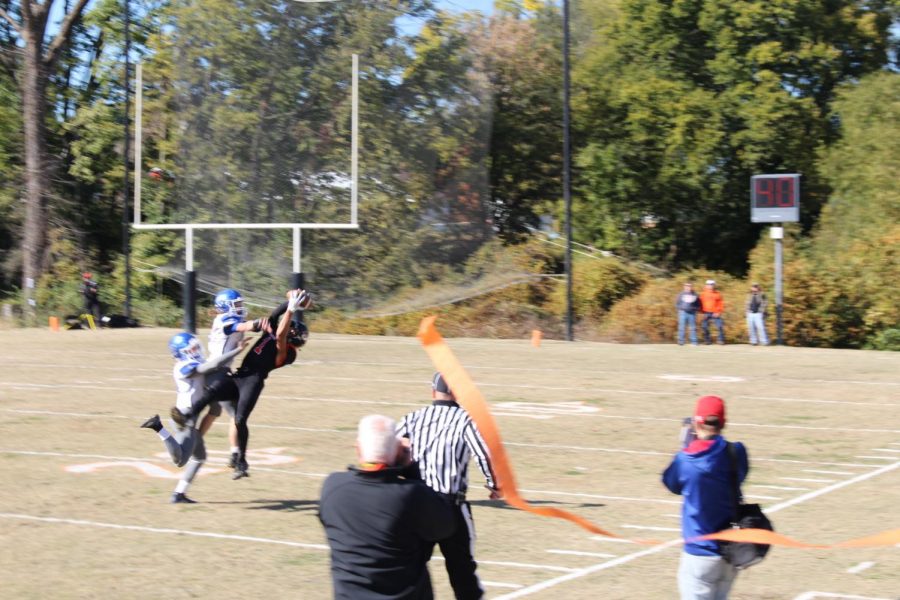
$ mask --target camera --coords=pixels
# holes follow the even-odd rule
[[[680,434],[680,440],[681,448],[684,449],[698,438],[693,427],[692,420],[689,416],[682,420],[682,426]]]

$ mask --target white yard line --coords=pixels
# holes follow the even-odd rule
[[[564,555],[583,556],[599,558],[612,558],[616,556],[615,554],[588,552],[570,550],[554,549],[547,549],[547,553]]]
[[[614,496],[584,493],[566,492],[555,490],[519,489],[520,492],[531,494],[541,494],[553,496],[565,496],[609,500],[618,500],[634,502],[646,502],[667,504],[680,505],[682,501],[676,500],[649,498]]]
[[[870,568],[876,564],[875,562],[871,561],[865,561],[861,562],[855,566],[848,569],[846,572],[852,574],[856,574]]]
[[[647,530],[650,531],[675,532],[679,532],[680,528],[661,527],[655,526],[645,526],[629,524],[622,524],[621,527],[625,529]]]
[[[171,534],[261,543],[282,545],[307,549],[328,550],[328,545],[305,543],[248,536],[166,528],[158,528],[142,526],[107,523],[76,519],[37,516],[12,513],[0,513],[0,518],[23,520],[59,524],[64,524],[145,532]]]
[[[800,594],[791,600],[815,600],[828,598],[846,600],[892,600],[890,599],[880,598],[846,594],[814,591],[811,591]]]
[[[900,449],[875,448],[877,449],[873,449],[873,451],[879,452],[896,453],[900,453]]]
[[[481,584],[486,587],[503,588],[518,589],[524,587],[522,584],[505,583],[480,580]]]
[[[631,554],[584,568],[572,573],[532,585],[512,593],[495,598],[495,600],[508,600],[527,596],[565,582],[581,578],[643,557],[661,552],[675,546],[682,544],[682,539],[678,538]],[[764,512],[771,514],[831,492],[900,468],[900,461],[881,468],[806,494],[794,498],[771,507]],[[613,539],[596,536],[591,539],[608,540]]]

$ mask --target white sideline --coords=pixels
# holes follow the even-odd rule
[[[0,517],[4,518],[63,524],[77,525],[124,530],[138,531],[152,533],[160,533],[233,540],[283,545],[307,549],[328,550],[328,545],[294,542],[290,541],[239,535],[166,528],[156,528],[152,527],[98,522],[85,520],[50,517],[43,517],[12,513],[0,513]]]
[[[584,568],[572,573],[529,586],[515,592],[495,598],[494,600],[507,600],[523,597],[568,581],[576,579],[629,562],[645,556],[655,554],[682,543],[681,537],[641,551],[619,557],[615,559]],[[900,461],[881,468],[809,493],[770,507],[765,512],[770,514],[842,488],[891,471],[900,468]]]
[[[800,594],[791,600],[814,600],[822,598],[830,598],[846,600],[890,600],[892,599],[870,597],[855,595],[813,591]]]
[[[64,524],[145,532],[181,535],[281,545],[307,549],[322,550],[329,550],[329,545],[297,542],[258,537],[168,528],[156,528],[152,527],[99,522],[87,520],[37,516],[14,513],[0,513],[0,518],[24,520],[58,524]],[[503,561],[478,560],[479,563],[492,565],[531,569],[566,572],[572,572],[578,570],[574,568],[550,565],[543,565]],[[442,556],[434,556],[431,560],[443,560]]]

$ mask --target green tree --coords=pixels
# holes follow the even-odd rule
[[[741,273],[746,267],[746,255],[757,239],[760,227],[749,223],[747,189],[750,175],[763,172],[800,172],[804,174],[803,220],[807,227],[815,221],[828,189],[815,162],[817,146],[834,142],[837,134],[829,113],[836,86],[883,67],[889,60],[890,23],[897,15],[897,3],[886,0],[863,3],[853,1],[784,0],[780,2],[700,0],[622,0],[618,20],[610,31],[610,41],[588,51],[576,77],[580,90],[579,131],[585,142],[576,159],[582,171],[582,197],[577,212],[578,236],[584,241],[674,266],[700,264]]]

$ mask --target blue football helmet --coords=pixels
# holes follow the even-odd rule
[[[241,295],[237,290],[231,289],[224,289],[215,296],[214,305],[218,312],[230,315],[236,315],[243,319],[246,317],[247,311],[243,303],[243,299]]]
[[[203,360],[203,350],[199,341],[195,335],[185,332],[174,335],[169,341],[168,346],[173,356],[179,360],[185,360],[189,359],[198,360]]]

